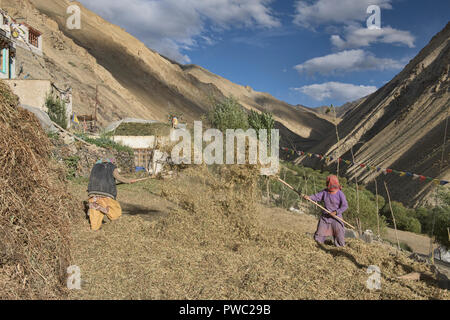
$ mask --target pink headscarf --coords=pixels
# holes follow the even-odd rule
[[[343,188],[341,186],[339,183],[338,177],[334,175],[330,175],[329,177],[328,175],[326,182],[328,191],[331,192],[335,192]]]

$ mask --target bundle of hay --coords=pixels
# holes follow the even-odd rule
[[[0,82],[0,161],[0,288],[0,299],[56,299],[64,296],[64,286],[70,258],[69,241],[69,226],[70,210],[73,205],[72,201],[62,182],[65,171],[50,160],[50,145],[47,134],[42,130],[37,119],[32,113],[17,107],[18,99],[3,82]]]

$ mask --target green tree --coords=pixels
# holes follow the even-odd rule
[[[398,229],[400,230],[413,232],[418,233],[422,232],[421,225],[420,221],[416,217],[416,213],[414,209],[409,209],[404,207],[402,203],[396,201],[392,201],[392,208]],[[384,215],[391,226],[393,225],[393,221],[391,215],[390,208],[386,204],[382,210],[382,214]]]
[[[65,102],[60,99],[59,97],[55,97],[52,95],[48,95],[46,98],[46,106],[48,109],[47,113],[52,121],[53,121],[64,129],[68,128],[67,127],[67,123],[66,106]]]
[[[249,126],[255,130],[259,139],[259,130],[264,128],[262,121],[262,118],[259,113],[253,110],[251,110],[248,116],[248,120]]]
[[[271,131],[274,127],[275,123],[275,121],[273,117],[273,114],[268,112],[259,113],[253,110],[251,110],[248,116],[248,120],[249,126],[255,130],[258,138],[259,140],[259,130],[263,129],[267,130],[268,145],[270,145],[271,139]]]
[[[450,249],[450,237],[448,228],[450,228],[450,192],[447,188],[443,187],[438,187],[438,190],[436,190],[438,203],[431,211],[428,217],[429,229],[428,233],[431,234],[433,214],[435,217],[434,231],[433,234],[437,242],[449,249]]]
[[[214,105],[212,110],[208,113],[208,118],[212,126],[224,132],[228,129],[240,129],[247,130],[249,127],[247,114],[243,108],[236,99],[232,97],[228,97],[221,101],[214,100]]]
[[[434,212],[436,218],[434,232],[435,237],[437,242],[449,249],[450,249],[450,241],[447,228],[450,228],[450,206],[439,206],[432,209]]]

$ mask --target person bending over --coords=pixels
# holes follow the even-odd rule
[[[120,204],[116,199],[117,195],[116,180],[127,184],[137,182],[134,180],[125,178],[120,175],[118,170],[114,163],[114,159],[105,159],[107,160],[102,159],[97,162],[92,169],[90,175],[88,189],[88,194],[89,198],[88,202],[89,208],[88,213],[91,229],[95,231],[100,229],[105,214],[111,221],[119,219],[122,214],[122,210]]]
[[[324,243],[327,236],[333,236],[335,245],[341,247],[345,246],[345,231],[344,224],[333,217],[331,215],[334,215],[342,218],[342,214],[348,209],[348,204],[345,195],[342,191],[342,188],[338,181],[338,177],[334,175],[327,176],[326,182],[327,188],[314,195],[308,196],[304,196],[305,199],[317,202],[323,202],[326,209],[332,213],[330,214],[324,211],[323,212],[318,224],[317,231],[315,232],[314,239],[320,243]]]

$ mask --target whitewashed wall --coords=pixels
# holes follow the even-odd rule
[[[155,143],[155,136],[113,136],[113,141],[117,142],[134,149],[142,149],[153,148]]]

